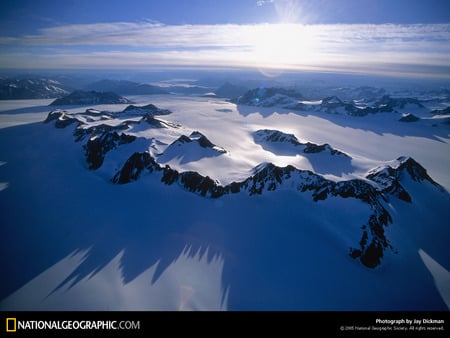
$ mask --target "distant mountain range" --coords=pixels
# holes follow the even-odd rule
[[[236,85],[229,82],[226,82],[214,91],[217,97],[229,98],[230,99],[236,98],[241,96],[245,94],[248,90],[248,88],[240,85]]]
[[[50,104],[52,106],[75,105],[85,105],[108,104],[121,104],[132,103],[131,101],[112,92],[80,91],[82,90],[78,90],[71,93],[61,98],[57,99]]]
[[[141,95],[164,94],[168,94],[168,91],[159,86],[152,85],[130,81],[120,80],[111,80],[107,79],[98,81],[83,86],[81,81],[75,82],[68,78],[64,83],[58,80],[50,78],[36,78],[30,77],[28,78],[8,78],[0,79],[0,100],[21,99],[36,99],[61,98],[76,89],[88,91],[107,92],[114,92],[123,95]],[[65,82],[74,82],[75,85],[69,86]]]
[[[69,93],[69,89],[58,81],[46,78],[26,78],[22,79],[16,78],[6,78],[4,79],[0,79],[0,100],[23,99],[44,99],[61,97]]]
[[[248,91],[243,95],[237,98],[230,100],[237,104],[262,107],[272,107],[277,106],[286,109],[290,109],[296,111],[306,111],[323,112],[337,114],[345,114],[353,116],[365,116],[371,114],[391,112],[396,112],[405,108],[421,109],[426,110],[421,101],[415,98],[397,98],[385,95],[379,98],[375,98],[371,96],[366,100],[360,100],[344,101],[336,96],[331,96],[315,101],[310,101],[294,89],[276,88],[257,88]]]
[[[139,83],[131,81],[121,80],[112,80],[104,79],[106,80],[101,80],[88,85],[83,89],[87,90],[113,92],[117,93],[121,95],[142,95],[163,94],[167,94],[169,92],[160,87],[143,83]]]

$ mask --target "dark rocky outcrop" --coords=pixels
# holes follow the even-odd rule
[[[170,111],[163,110],[153,105],[148,105],[142,107],[130,106],[120,113],[103,112],[93,109],[87,109],[84,113],[72,114],[63,110],[55,110],[50,112],[44,122],[47,123],[54,121],[55,128],[64,128],[72,124],[78,124],[74,131],[75,141],[79,142],[88,139],[83,147],[89,169],[94,170],[98,169],[103,163],[105,155],[110,151],[121,145],[130,143],[136,141],[136,136],[126,134],[125,131],[129,129],[133,124],[138,124],[145,122],[153,128],[167,128],[170,124],[155,118],[151,112],[160,112],[165,114]],[[110,123],[112,119],[126,117],[118,123]],[[176,125],[170,125],[176,128]],[[133,114],[129,115],[132,110]],[[90,122],[97,122],[91,124]]]
[[[296,99],[297,100],[302,99],[302,95],[294,90],[292,89],[276,88],[270,87],[272,88],[256,88],[248,91],[237,99],[231,101],[238,104],[258,106],[269,107],[281,104],[287,103],[291,103],[292,99]]]
[[[52,121],[55,121],[55,127],[58,128],[64,128],[73,123],[78,122],[78,121],[70,116],[68,112],[60,110],[54,110],[49,113],[44,123],[48,123]]]
[[[420,118],[410,113],[406,113],[398,120],[401,122],[415,122],[419,120],[420,120]]]
[[[193,143],[197,143],[200,147],[204,148],[208,148],[220,153],[226,153],[226,150],[212,143],[206,136],[201,133],[197,131],[195,131],[191,133],[189,137],[185,135],[181,135],[180,137],[170,144],[168,149],[171,148],[182,145],[182,144]]]
[[[289,143],[295,146],[299,146],[303,145],[303,144],[299,142],[295,135],[291,134],[284,133],[278,130],[262,129],[255,132],[254,133],[255,138],[259,140],[263,140],[267,142],[272,142]]]
[[[328,144],[324,144],[320,145],[309,142],[305,143],[301,143],[296,137],[295,135],[291,134],[284,133],[278,130],[261,129],[263,130],[258,130],[253,134],[256,143],[264,145],[264,143],[274,144],[279,143],[289,144],[294,146],[299,153],[310,154],[325,152],[327,152],[331,155],[341,155],[350,158],[347,154],[333,148]]]
[[[158,108],[158,107],[152,104],[149,104],[144,106],[140,106],[130,105],[123,110],[122,113],[130,114],[135,115],[148,115],[146,114],[155,115],[168,115],[172,113],[170,110]]]
[[[104,132],[98,136],[91,137],[85,145],[84,148],[87,161],[90,170],[94,170],[98,169],[103,163],[105,155],[111,150],[121,145],[130,143],[136,140],[136,136],[128,135],[123,133],[119,134],[115,131],[113,132]]]
[[[420,165],[420,164],[410,157],[399,157],[397,166],[387,166],[375,169],[369,172],[366,178],[378,184],[382,192],[396,197],[406,202],[412,202],[412,198],[400,182],[406,175],[415,181],[420,182],[425,180],[437,187],[440,187],[428,174],[425,168]]]
[[[112,178],[112,182],[118,184],[124,184],[129,183],[138,179],[142,171],[145,169],[150,173],[156,170],[160,171],[161,169],[154,159],[152,158],[148,152],[140,153],[136,152],[128,159],[120,171]]]
[[[219,182],[195,172],[184,172],[180,173],[168,166],[162,167],[147,153],[135,153],[127,161],[123,167],[112,179],[113,183],[124,184],[137,179],[144,169],[151,173],[160,172],[162,182],[169,185],[177,183],[186,190],[211,198],[219,198],[227,194],[246,193],[250,196],[263,194],[267,192],[283,189],[284,183],[293,182],[296,190],[303,192],[310,192],[313,201],[318,202],[331,197],[354,198],[368,204],[372,212],[363,228],[361,239],[358,248],[351,248],[349,253],[351,257],[359,259],[363,265],[373,268],[379,265],[386,249],[393,248],[385,234],[384,228],[393,221],[383,204],[387,199],[386,194],[411,203],[411,198],[399,181],[406,173],[414,180],[427,180],[436,185],[428,175],[423,167],[411,158],[402,157],[398,159],[399,165],[395,167],[381,168],[372,172],[367,176],[367,180],[359,179],[337,182],[329,180],[308,170],[300,170],[292,166],[278,167],[271,163],[262,164],[255,168],[255,173],[243,181],[235,182],[222,186]],[[381,188],[376,188],[377,183]]]

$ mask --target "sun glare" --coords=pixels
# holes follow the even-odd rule
[[[301,24],[271,24],[260,26],[254,39],[254,47],[255,61],[262,67],[280,68],[281,69],[291,67],[300,67],[310,65],[313,61],[314,53],[316,48],[312,34],[309,27]]]

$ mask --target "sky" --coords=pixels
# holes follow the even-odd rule
[[[132,0],[124,1],[72,0],[1,0],[0,5],[0,69],[141,69],[146,70],[183,67],[198,68],[256,68],[270,75],[275,70],[304,70],[450,78],[450,1],[446,0],[177,0]]]

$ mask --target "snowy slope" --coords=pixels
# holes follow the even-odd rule
[[[0,287],[0,309],[198,309],[409,310],[447,309],[448,297],[442,281],[450,266],[446,240],[449,236],[449,182],[447,177],[449,128],[445,126],[433,127],[422,122],[406,124],[385,116],[368,116],[356,121],[347,116],[293,114],[281,108],[242,107],[221,100],[189,97],[131,97],[138,107],[152,103],[164,110],[128,109],[124,106],[93,106],[94,110],[76,108],[40,115],[38,123],[22,124],[26,109],[14,114],[6,108],[0,116],[8,127],[0,130],[0,153],[0,181],[3,185],[0,195],[4,221],[0,238],[1,264],[10,272]],[[374,253],[383,253],[379,264],[372,264]],[[314,155],[320,157],[322,167],[317,166]],[[114,177],[134,177],[114,182]],[[177,160],[186,154],[189,161]]]

